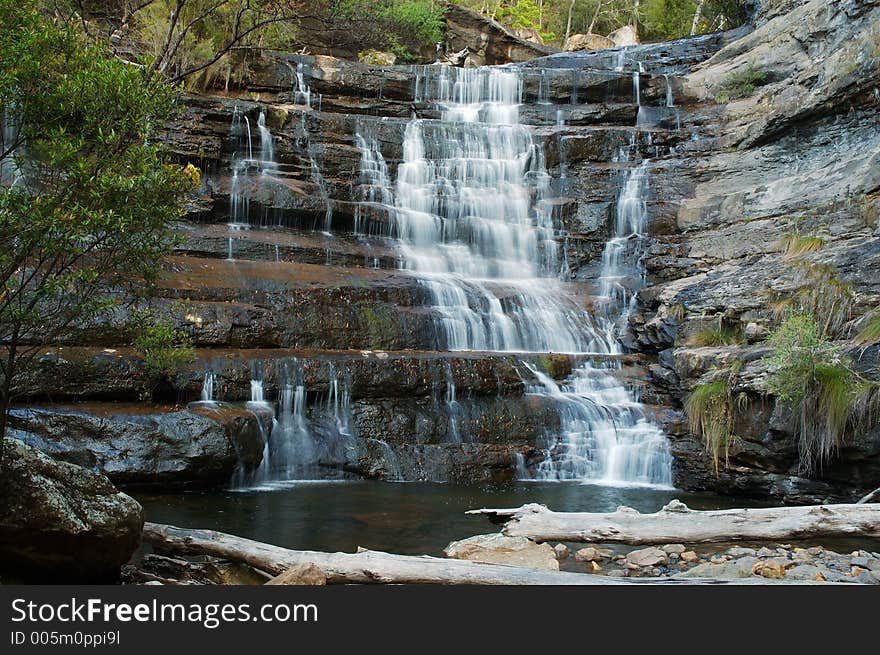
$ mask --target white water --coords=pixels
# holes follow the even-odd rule
[[[426,67],[418,78],[418,102],[432,102],[441,110],[441,121],[414,119],[405,128],[402,159],[393,188],[387,177],[387,167],[374,141],[358,135],[362,156],[362,180],[368,189],[366,201],[385,205],[390,214],[403,268],[412,271],[429,291],[439,330],[437,349],[456,350],[554,352],[602,351],[608,346],[559,281],[560,260],[550,205],[545,201],[550,189],[542,151],[527,128],[517,123],[523,80],[514,68],[454,69],[443,67]]]
[[[201,395],[201,401],[206,402],[214,402],[214,390],[215,376],[212,371],[208,371],[205,373]]]
[[[638,242],[647,221],[644,199],[646,163],[630,171],[622,187],[613,237],[606,246],[599,283],[603,311],[593,318],[568,296],[558,278],[562,267],[551,213],[546,202],[550,189],[542,151],[527,128],[517,123],[523,82],[516,68],[455,69],[429,66],[416,79],[416,101],[432,103],[442,112],[440,122],[414,118],[405,129],[402,159],[393,188],[377,141],[358,135],[362,158],[361,180],[366,202],[384,205],[392,218],[401,260],[430,291],[442,341],[436,349],[619,354],[622,350],[615,334],[624,323],[639,278]],[[563,386],[536,370],[529,392],[552,400],[559,407],[560,431],[550,437],[545,459],[538,467],[534,477],[545,480],[581,480],[606,484],[668,486],[671,482],[671,461],[665,436],[646,416],[641,405],[610,372],[617,364],[611,361],[600,366],[582,365]],[[446,402],[453,439],[458,433],[454,385],[447,383]],[[633,74],[634,100],[640,105],[640,66]],[[527,476],[525,461],[517,460],[519,475]]]
[[[328,389],[325,400],[314,405],[309,412],[304,372],[301,363],[295,358],[280,363],[276,374],[279,384],[276,414],[273,404],[266,402],[261,370],[255,371],[251,384],[251,400],[247,405],[254,411],[267,411],[275,413],[271,429],[266,437],[260,467],[248,478],[237,478],[233,484],[241,488],[261,488],[291,481],[317,480],[325,476],[322,471],[323,464],[339,465],[345,457],[345,450],[352,436],[351,421],[351,394],[349,381],[330,363]]]

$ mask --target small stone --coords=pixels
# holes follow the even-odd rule
[[[651,575],[654,577],[659,577],[662,573],[661,569],[655,568],[654,567],[651,571]]]
[[[757,551],[756,555],[760,558],[767,557],[771,557],[775,555],[775,551],[770,549],[766,547],[763,547]]]
[[[569,557],[570,550],[565,544],[559,543],[554,548],[555,555],[558,561],[563,561]]]
[[[794,557],[794,562],[801,564],[812,564],[815,562],[815,558],[807,554],[802,555]]]
[[[596,547],[586,547],[575,552],[575,561],[584,562],[601,561],[603,558],[601,552]]]
[[[782,544],[778,547],[785,550],[790,550],[792,549],[792,545],[788,544]]]
[[[625,565],[628,570],[633,571],[639,571],[641,568],[641,566],[637,564],[627,561]]]
[[[699,556],[693,551],[686,551],[681,554],[681,559],[686,563],[693,563],[699,561]]]
[[[670,562],[674,562],[679,560],[679,554],[674,552],[668,555]]]
[[[807,553],[813,556],[817,556],[823,553],[824,549],[820,546],[815,546],[806,549]]]
[[[824,571],[818,567],[807,564],[794,566],[791,570],[786,571],[786,577],[795,580],[818,581],[825,581]]]
[[[601,571],[601,567],[600,566],[597,562],[591,560],[590,564],[593,572],[597,572]]]
[[[880,578],[879,578],[868,571],[864,571],[857,576],[858,582],[863,584],[880,585]]]
[[[824,571],[823,574],[827,581],[839,583],[840,582],[852,582],[852,578],[835,571]]]
[[[710,563],[715,564],[721,564],[725,562],[726,560],[723,556],[717,555],[710,557]]]
[[[680,544],[666,544],[660,548],[668,555],[675,554],[679,554],[683,553],[686,549],[684,545]]]
[[[322,569],[311,563],[292,566],[264,584],[269,585],[304,586],[321,586],[326,585],[326,574]]]
[[[850,575],[853,577],[858,577],[864,572],[868,572],[867,569],[862,568],[858,566],[852,566],[850,571]]]
[[[627,554],[626,559],[629,564],[633,564],[639,567],[652,567],[660,564],[665,565],[668,561],[668,555],[662,550],[655,547],[651,547],[634,551]]]
[[[739,547],[732,547],[726,551],[727,554],[735,558],[746,556],[756,556],[756,550],[751,548]]]
[[[852,557],[858,557],[860,554],[860,552],[858,551],[853,551],[851,554]]]
[[[752,568],[752,573],[770,579],[782,579],[786,576],[785,567],[782,562],[775,560],[770,560],[760,561],[754,564]]]

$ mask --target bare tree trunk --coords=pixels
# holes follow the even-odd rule
[[[570,37],[573,13],[576,1],[577,0],[571,0],[567,16],[567,21],[564,41],[563,42],[563,49],[567,43]]]
[[[538,542],[563,541],[598,543],[653,544],[678,543],[720,543],[734,541],[771,541],[803,539],[821,537],[880,537],[880,505],[851,504],[702,511],[691,510],[676,499],[656,513],[646,515],[624,506],[612,513],[558,513],[536,503],[513,509],[491,509],[473,510],[468,514],[483,514],[493,518],[507,518],[503,533],[510,536],[523,536]]]
[[[597,0],[596,8],[592,17],[588,30],[588,34],[593,34],[600,15],[605,2],[605,0]]]
[[[704,6],[705,0],[699,0],[697,5],[693,19],[692,26],[690,34],[692,36],[696,35],[699,22],[702,17],[702,13]]]
[[[241,562],[276,576],[296,565],[313,564],[325,572],[327,584],[376,584],[515,585],[597,585],[656,584],[658,580],[651,578],[623,578],[591,574],[544,570],[424,556],[408,556],[365,550],[354,553],[331,553],[292,550],[210,530],[187,529],[147,522],[144,526],[143,540],[161,552],[189,555],[208,555]],[[667,578],[661,584],[724,584],[728,581],[696,578]],[[761,584],[762,578],[732,580],[736,584]]]

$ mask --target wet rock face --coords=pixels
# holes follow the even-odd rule
[[[632,348],[658,354],[658,364],[650,369],[652,380],[682,404],[695,385],[712,380],[712,372],[739,359],[745,363],[735,390],[748,398],[748,408],[741,413],[727,463],[717,474],[700,441],[688,433],[683,415],[671,420],[676,485],[692,489],[706,489],[796,503],[851,500],[880,485],[876,430],[860,440],[849,440],[820,471],[807,477],[799,471],[797,445],[787,408],[776,402],[766,387],[769,346],[761,343],[779,321],[770,301],[794,292],[798,269],[783,255],[780,241],[787,234],[820,235],[825,245],[799,259],[830,268],[856,293],[853,320],[880,303],[880,244],[877,152],[880,145],[879,106],[872,92],[880,71],[875,49],[880,27],[880,3],[870,0],[862,3],[770,0],[761,3],[754,32],[719,50],[681,80],[676,100],[693,109],[684,121],[695,137],[688,145],[652,164],[651,187],[661,202],[649,203],[655,235],[644,259],[651,284],[639,293],[640,309],[631,316]],[[687,346],[693,334],[720,329],[740,335],[741,345],[698,348]],[[853,358],[864,375],[876,379],[876,370],[861,360],[874,361],[873,348]],[[753,75],[756,70],[762,77],[749,88],[734,88],[731,81]]]
[[[263,446],[259,418],[251,412],[227,406],[194,407],[185,411],[154,414],[113,414],[113,405],[82,410],[37,409],[14,410],[11,419],[12,435],[60,460],[104,474],[116,484],[169,487],[176,485],[204,486],[228,483],[237,467],[256,468],[261,460]]]
[[[15,439],[7,439],[4,456],[4,473],[0,481],[0,549],[3,568],[17,579],[38,579],[50,582],[79,580],[90,582],[114,580],[139,544],[143,522],[143,509],[134,499],[116,490],[106,477],[70,463],[58,461]]]
[[[674,367],[683,388],[688,390],[711,375],[712,371],[735,360],[745,362],[737,379],[736,392],[745,394],[746,405],[737,415],[735,430],[737,438],[731,445],[726,462],[717,473],[702,444],[688,433],[683,422],[667,426],[673,437],[672,447],[676,485],[683,488],[716,490],[734,495],[778,498],[787,503],[815,504],[826,502],[848,502],[856,500],[880,484],[880,430],[874,430],[861,438],[850,438],[832,459],[807,478],[799,471],[799,454],[790,411],[767,393],[768,363],[762,358],[770,352],[764,345],[714,348],[680,348],[675,351]],[[864,351],[865,367],[870,369],[879,349],[875,347]]]

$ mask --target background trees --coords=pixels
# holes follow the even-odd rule
[[[79,34],[41,15],[35,0],[0,0],[0,116],[0,171],[0,435],[5,434],[7,412],[12,401],[16,377],[45,344],[56,343],[76,327],[86,330],[89,321],[117,304],[138,296],[158,273],[161,259],[170,245],[167,224],[179,217],[181,196],[192,186],[192,173],[166,161],[158,144],[152,142],[151,126],[163,123],[173,110],[172,90],[154,70],[123,63],[101,45],[86,45]]]

